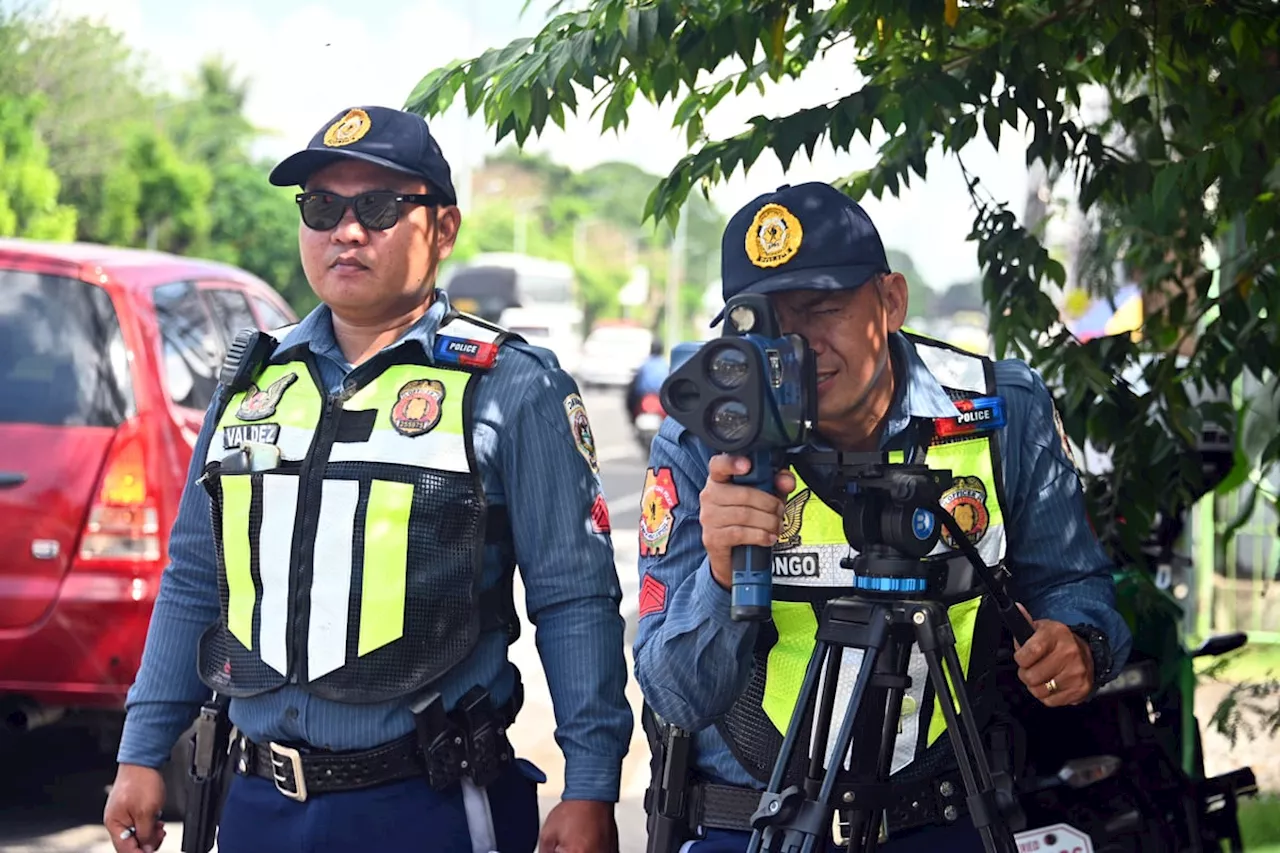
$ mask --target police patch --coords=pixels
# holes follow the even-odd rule
[[[224,449],[235,449],[241,447],[243,443],[248,442],[273,445],[277,443],[280,431],[280,425],[275,423],[264,423],[260,424],[226,426],[224,432]]]
[[[371,119],[365,111],[360,109],[351,109],[343,116],[332,124],[324,134],[323,141],[326,146],[335,147],[344,146],[355,142],[365,136],[371,127]]]
[[[292,372],[279,378],[265,389],[260,390],[256,383],[251,384],[235,415],[239,420],[252,421],[262,420],[274,414],[283,394],[299,377]]]
[[[763,206],[756,214],[746,235],[745,246],[748,257],[753,265],[764,268],[780,266],[791,260],[801,245],[803,233],[799,220],[784,206],[774,203]]]
[[[594,438],[582,398],[577,393],[567,396],[564,400],[564,407],[576,446],[593,471],[598,473],[599,469]]]
[[[398,392],[398,399],[390,414],[390,419],[396,431],[411,438],[427,433],[437,425],[442,413],[442,405],[445,395],[445,387],[440,381],[432,379],[408,381]]]
[[[940,500],[941,507],[954,518],[971,543],[976,545],[982,539],[990,525],[990,516],[986,505],[987,493],[985,485],[980,478],[973,476],[955,478],[950,488],[943,493]],[[955,539],[944,526],[941,532],[941,536],[946,545],[952,549],[956,548]]]
[[[811,495],[810,489],[805,489],[790,498],[786,503],[784,510],[784,519],[778,541],[774,546],[774,551],[790,549],[801,545],[800,530],[802,525],[804,508]]]
[[[678,492],[670,468],[664,467],[659,469],[647,468],[641,504],[641,515],[639,537],[639,551],[641,556],[661,556],[667,553],[670,535],[675,521],[674,509],[679,505]]]

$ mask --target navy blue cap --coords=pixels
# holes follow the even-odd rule
[[[762,194],[736,212],[727,225],[722,239],[721,258],[722,295],[725,301],[742,293],[768,293],[790,290],[837,290],[858,288],[879,273],[891,273],[880,236],[863,208],[836,188],[820,181],[791,186],[787,184],[770,193]],[[712,327],[724,317],[722,310],[711,323]]]
[[[364,106],[341,110],[315,134],[306,148],[284,159],[272,170],[269,181],[278,186],[304,185],[312,173],[332,163],[344,159],[360,160],[422,178],[451,204],[457,204],[449,166],[423,118],[415,114],[380,106]]]

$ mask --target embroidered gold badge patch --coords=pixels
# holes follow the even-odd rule
[[[749,260],[756,266],[764,268],[779,266],[792,259],[801,245],[803,233],[799,220],[784,206],[771,202],[762,207],[755,216],[746,236],[745,245]]]
[[[325,145],[332,147],[344,146],[355,142],[365,136],[371,127],[371,120],[368,114],[360,109],[351,109],[341,118],[336,121],[327,129],[323,139]]]

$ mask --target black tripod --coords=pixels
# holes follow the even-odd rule
[[[855,789],[883,785],[889,778],[903,696],[910,684],[907,672],[913,642],[919,646],[949,732],[967,795],[966,805],[988,853],[1017,853],[1005,813],[1015,810],[1010,779],[994,779],[964,685],[964,676],[943,599],[974,587],[970,576],[954,578],[948,561],[935,565],[921,560],[936,546],[940,521],[968,559],[1016,639],[1025,643],[1032,629],[954,519],[940,507],[939,498],[951,474],[917,465],[846,465],[836,453],[843,504],[844,533],[859,555],[841,564],[855,572],[855,594],[828,601],[819,619],[816,641],[790,722],[767,788],[752,819],[754,830],[747,853],[813,853],[832,826],[838,777],[853,783],[841,798],[850,815],[848,849],[862,853],[874,851],[880,835],[881,809],[859,806]],[[844,649],[862,649],[865,654],[837,734],[830,767],[824,767],[842,654]],[[813,744],[803,790],[795,785],[782,789],[824,666],[824,685],[813,728]],[[853,743],[853,730],[880,734]],[[954,685],[959,711],[953,704],[947,678]],[[850,770],[842,768],[852,749]]]

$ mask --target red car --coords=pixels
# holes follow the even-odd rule
[[[72,714],[101,724],[105,747],[117,737],[125,696],[137,672],[192,449],[227,346],[242,327],[274,329],[298,320],[288,304],[266,283],[238,268],[190,258],[89,244],[50,244],[0,239],[0,724],[18,733]]]

